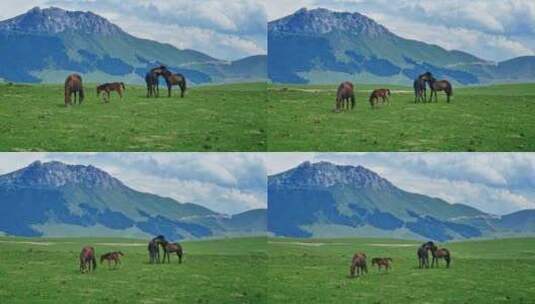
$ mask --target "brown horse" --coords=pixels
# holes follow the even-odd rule
[[[430,77],[428,81],[431,89],[431,93],[430,100],[431,102],[434,94],[435,98],[435,102],[438,102],[438,93],[439,91],[443,91],[446,93],[447,97],[447,101],[449,104],[450,100],[450,99],[453,94],[453,90],[452,86],[450,82],[446,80],[437,80],[433,77]]]
[[[451,256],[449,250],[445,248],[439,248],[435,245],[434,245],[430,247],[430,248],[432,255],[432,260],[431,267],[434,267],[435,263],[438,268],[439,266],[439,259],[445,259],[447,268],[449,268],[451,260]]]
[[[116,268],[118,264],[121,264],[120,257],[125,255],[120,251],[116,252],[112,252],[101,255],[100,261],[101,265],[104,261],[104,260],[108,261],[108,265],[110,269],[112,260],[114,263],[114,268]]]
[[[427,102],[427,82],[433,77],[431,73],[430,72],[426,72],[426,73],[419,75],[417,79],[415,80],[413,85],[415,94],[415,103],[417,103],[421,101],[426,102]]]
[[[125,86],[123,82],[116,82],[114,83],[106,83],[101,85],[97,87],[97,96],[101,96],[101,92],[105,92],[108,98],[104,101],[109,102],[110,98],[110,92],[114,91],[118,93],[120,97],[121,101],[123,97],[123,93],[125,90]]]
[[[388,257],[384,258],[373,258],[372,261],[372,266],[378,265],[378,270],[380,271],[383,266],[387,272],[391,267],[392,259]]]
[[[366,254],[362,253],[355,253],[352,259],[352,263],[350,269],[350,277],[354,277],[356,273],[357,277],[362,274],[367,273],[367,269]]]
[[[369,101],[371,105],[372,109],[376,107],[379,101],[380,97],[384,105],[385,101],[389,104],[391,103],[389,98],[391,95],[391,91],[388,89],[377,89],[372,92],[370,96]]]
[[[341,110],[350,109],[349,102],[351,102],[351,109],[353,109],[354,108],[356,103],[355,99],[354,86],[351,82],[346,81],[346,82],[341,83],[339,87],[338,87],[336,99],[336,106],[335,111],[338,112]]]
[[[87,246],[82,249],[82,250],[79,257],[80,261],[80,269],[81,273],[88,272],[90,272],[96,270],[97,265],[95,255],[95,251],[93,247]]]
[[[163,262],[164,264],[167,256],[168,263],[170,263],[170,254],[172,253],[176,253],[178,257],[178,263],[182,263],[183,250],[180,244],[176,243],[170,243],[166,241],[163,241],[159,243],[162,245],[164,252]]]
[[[163,72],[163,76],[166,82],[168,89],[168,97],[171,97],[172,87],[175,86],[179,86],[181,91],[181,98],[183,98],[187,88],[186,87],[186,78],[181,74],[175,74],[167,70]]]
[[[417,251],[417,255],[419,263],[419,268],[429,268],[429,251],[432,245],[433,246],[434,246],[433,242],[428,242],[423,244],[419,247]]]
[[[72,105],[72,95],[74,95],[74,104],[76,104],[77,94],[78,96],[78,103],[81,104],[84,99],[84,92],[82,80],[81,76],[77,74],[71,74],[66,78],[65,83],[65,90],[64,94],[65,100],[65,106]]]
[[[146,74],[145,79],[147,87],[147,98],[152,97],[159,97],[159,77],[164,75],[163,74],[167,71],[167,67],[164,65],[160,65],[160,66],[153,68]]]

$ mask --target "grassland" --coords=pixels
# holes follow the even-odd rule
[[[185,255],[183,264],[178,264],[175,255],[171,264],[149,265],[145,241],[118,239],[17,239],[0,237],[0,303],[246,303],[266,303],[266,276],[267,259],[265,238],[250,238],[184,242]],[[98,255],[110,251],[120,250],[124,253],[123,264],[116,270],[109,270],[106,264],[99,265],[94,273],[80,275],[78,257],[81,247],[88,244],[93,245]]]
[[[455,90],[452,102],[447,105],[444,95],[439,95],[439,103],[415,104],[412,88],[390,86],[394,90],[391,105],[372,110],[368,101],[369,94],[373,88],[388,86],[357,86],[357,107],[353,112],[333,113],[336,86],[293,86],[273,85],[268,88],[268,151],[334,151],[338,152],[353,151],[484,151],[535,151],[535,84],[519,84],[517,85],[499,85],[488,87],[468,87]]]
[[[110,103],[104,103],[96,97],[95,85],[86,85],[87,98],[82,106],[64,107],[62,85],[14,85],[0,84],[0,151],[59,151],[63,152],[78,151],[152,151],[266,151],[266,85],[259,83],[197,87],[189,89],[185,99],[180,99],[177,91],[172,98],[147,99],[145,88],[140,86],[128,86],[124,100],[120,102],[118,96],[113,95]]]
[[[268,279],[268,303],[387,303],[470,304],[485,303],[535,303],[535,239],[512,239],[450,243],[443,245],[451,250],[453,258],[451,268],[446,269],[443,262],[439,269],[417,269],[416,249],[417,243],[408,241],[376,239],[343,239],[313,240],[271,239],[268,246],[269,256]],[[359,278],[352,279],[348,277],[351,256],[357,251],[365,252],[369,257],[393,257],[393,269],[387,273],[380,273],[369,265],[369,273]]]

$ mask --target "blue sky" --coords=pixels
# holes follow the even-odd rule
[[[265,157],[266,170],[270,175],[284,171],[308,160],[314,162],[325,160],[339,164],[356,165],[361,165],[374,171],[404,190],[441,198],[451,203],[463,203],[492,214],[501,215],[524,209],[535,209],[535,154],[509,153],[271,153]]]
[[[523,55],[535,55],[535,0],[432,0],[316,0],[263,0],[266,6],[269,21],[291,14],[302,7],[312,8],[323,7],[338,11],[360,12],[374,19],[402,37],[419,40],[439,45],[448,49],[455,49],[467,51],[484,59],[496,61],[504,60]]]
[[[7,19],[23,13],[35,6],[45,7],[54,6],[72,10],[92,11],[103,16],[135,36],[172,44],[181,49],[188,48],[204,52],[216,58],[231,60],[237,59],[252,55],[265,54],[267,47],[266,35],[267,21],[266,10],[260,0],[232,0],[228,1],[210,0],[66,0],[17,0],[15,5],[12,1],[0,1],[0,20]]]
[[[252,209],[263,208],[267,207],[266,186],[267,179],[263,158],[253,153],[102,153],[0,153],[0,175],[8,173],[26,166],[36,160],[45,161],[56,160],[71,164],[92,165],[106,171],[123,182],[130,187],[140,191],[152,193],[167,197],[171,197],[181,202],[193,202],[222,213],[233,214]]]

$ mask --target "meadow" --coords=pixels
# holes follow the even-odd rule
[[[439,93],[439,103],[415,104],[412,88],[406,87],[378,85],[357,85],[357,108],[351,112],[333,113],[337,86],[332,85],[305,86],[293,85],[271,85],[268,89],[268,151],[334,151],[338,152],[355,151],[375,152],[410,151],[535,151],[535,84],[512,84],[483,87],[466,87],[455,89],[452,101],[448,105],[444,93]],[[368,100],[372,89],[387,87],[392,90],[391,105],[372,110]]]
[[[266,85],[261,83],[204,86],[189,88],[184,99],[179,98],[179,90],[175,87],[173,98],[167,98],[167,89],[160,88],[160,98],[146,98],[146,89],[142,86],[127,86],[125,98],[121,101],[116,93],[112,93],[111,103],[104,103],[96,96],[95,84],[86,84],[86,99],[81,106],[64,107],[63,85],[46,85],[0,84],[0,151],[94,152],[119,151],[208,151],[266,151]]]
[[[535,239],[504,239],[500,240],[456,242],[441,245],[451,250],[452,262],[450,269],[446,269],[442,260],[440,268],[419,269],[416,254],[418,243],[411,241],[376,239],[320,239],[316,240],[270,239],[268,247],[269,256],[268,279],[268,302],[273,303],[404,303],[450,304],[503,303],[535,303]],[[368,274],[357,278],[349,278],[349,268],[352,256],[356,251],[365,252],[368,257]],[[373,257],[393,257],[393,269],[387,273],[379,271],[371,266],[369,260]]]
[[[148,264],[147,241],[120,239],[27,239],[1,237],[0,242],[0,303],[248,303],[266,303],[266,276],[267,258],[265,238],[243,238],[214,240],[190,241],[181,243],[185,251],[183,263],[178,265],[177,256],[172,256],[170,264]],[[97,256],[109,251],[122,251],[125,255],[122,259],[123,264],[116,269],[109,270],[106,263],[98,265],[96,271],[88,274],[80,274],[78,258],[81,248],[86,245],[94,246]]]

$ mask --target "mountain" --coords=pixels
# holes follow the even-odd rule
[[[438,78],[447,78],[456,83],[465,85],[495,82],[535,81],[535,70],[529,68],[535,66],[535,57],[525,57],[500,63],[489,62],[462,51],[449,51],[437,46],[414,40],[404,39],[373,20],[358,13],[336,12],[321,8],[312,10],[302,9],[281,19],[270,22],[268,26],[268,74],[271,81],[285,83],[331,83],[349,79],[361,82],[378,83],[412,84],[412,80],[425,71],[431,71]]]
[[[404,191],[374,172],[360,166],[341,166],[326,162],[313,163],[305,162],[297,167],[282,173],[268,177],[268,231],[280,236],[295,237],[331,237],[354,236],[393,237],[421,239],[448,240],[501,235],[502,236],[520,233],[535,233],[535,228],[531,223],[535,215],[532,211],[500,217],[493,216],[466,205],[449,203],[441,199]]]
[[[0,232],[10,235],[25,236],[118,236],[146,237],[162,233],[170,239],[199,238],[217,236],[263,234],[266,229],[266,210],[254,210],[232,216],[217,213],[202,206],[190,203],[180,203],[170,198],[165,198],[152,194],[139,192],[130,188],[106,172],[92,166],[70,165],[59,162],[35,163],[11,173],[0,176]]]
[[[0,78],[6,81],[35,83],[44,82],[62,83],[67,74],[74,72],[81,73],[87,81],[97,83],[114,80],[119,80],[132,83],[143,83],[146,71],[158,64],[166,64],[171,70],[184,74],[190,82],[196,84],[216,82],[243,82],[265,80],[267,67],[266,56],[255,56],[232,62],[216,59],[195,50],[180,50],[171,45],[132,36],[102,17],[91,12],[68,11],[54,7],[43,9],[36,7],[26,13],[4,21],[0,21]],[[244,63],[251,69],[243,69]]]

